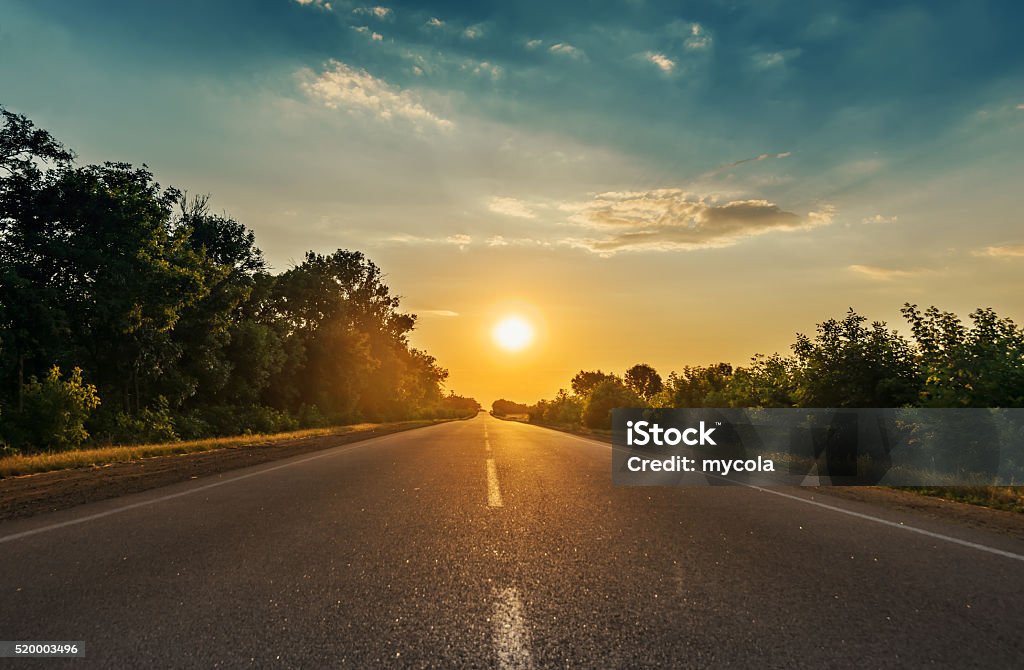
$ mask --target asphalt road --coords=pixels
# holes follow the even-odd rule
[[[680,489],[611,487],[609,446],[565,434],[484,416],[411,431],[59,512],[0,524],[0,640],[83,640],[86,660],[0,660],[11,667],[614,667],[1024,667],[1024,546],[1018,540],[944,521],[794,489],[763,490],[722,486]]]

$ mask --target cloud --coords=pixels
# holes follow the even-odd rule
[[[530,209],[524,201],[515,198],[507,197],[493,197],[488,204],[488,209],[493,212],[504,215],[514,217],[530,219],[536,218],[536,214]]]
[[[863,218],[861,223],[870,224],[886,224],[895,223],[899,220],[897,216],[885,216],[881,214],[876,214],[872,216]]]
[[[361,69],[357,69],[338,61],[332,60],[327,63],[327,69],[318,74],[307,68],[299,71],[298,75],[302,90],[313,99],[332,109],[345,109],[351,112],[362,112],[383,120],[404,119],[420,125],[430,125],[445,129],[453,128],[453,123],[428,110],[414,93],[393,86]]]
[[[392,15],[392,10],[389,8],[381,6],[375,6],[373,7],[360,7],[352,10],[352,14],[363,15],[368,15],[373,16],[379,19],[385,19]]]
[[[1016,105],[1016,109],[1019,110],[1024,110],[1024,103],[1023,103]]]
[[[472,236],[465,234],[455,234],[440,238],[434,238],[411,235],[402,233],[383,238],[385,242],[416,245],[451,245],[456,246],[463,250],[472,243]]]
[[[690,25],[690,35],[685,42],[686,48],[690,50],[703,50],[707,48],[711,45],[711,38],[706,32],[701,24],[695,22]]]
[[[764,153],[757,156],[738,160],[725,164],[719,166],[701,175],[702,179],[714,176],[731,169],[748,163],[765,161],[771,159],[784,159],[792,156],[792,152],[786,151],[775,153]]]
[[[471,236],[464,234],[454,234],[456,235],[451,235],[445,238],[445,243],[458,246],[460,250],[464,250],[467,246],[471,244],[472,240]]]
[[[827,205],[820,210],[803,216],[784,210],[774,203],[764,200],[741,200],[719,203],[712,198],[696,196],[681,189],[658,189],[646,191],[610,192],[597,195],[590,202],[561,204],[560,209],[570,212],[569,222],[605,234],[592,238],[568,238],[563,243],[603,253],[625,250],[690,250],[731,246],[746,238],[773,232],[788,232],[828,225],[833,221],[834,208]]]
[[[363,34],[369,35],[372,41],[382,41],[383,39],[382,35],[376,32],[371,32],[368,26],[353,26],[352,29],[356,32]]]
[[[583,51],[567,43],[557,43],[548,48],[550,52],[553,53],[566,56],[572,58],[580,58],[585,55]]]
[[[472,68],[473,73],[477,75],[486,75],[493,79],[499,79],[503,73],[503,69],[499,66],[486,61],[482,61]]]
[[[431,17],[426,23],[425,25],[435,28],[439,28],[444,26],[445,22],[436,17]]]
[[[883,281],[890,281],[895,279],[906,278],[920,274],[920,271],[914,270],[906,270],[886,268],[875,266],[855,264],[848,266],[848,270],[862,275],[874,280]]]
[[[452,318],[450,317],[458,317],[460,313],[450,310],[435,310],[431,309],[419,310],[414,309],[409,311],[419,316]]]
[[[773,153],[764,153],[754,157],[738,160],[720,167],[716,170],[726,169],[752,162],[758,162],[770,159],[781,159],[790,157],[793,152],[785,151],[787,152]]]
[[[520,238],[514,238],[510,239],[500,235],[490,237],[485,241],[488,247],[529,246],[551,247],[552,243],[537,239],[524,237]]]
[[[480,38],[483,34],[483,29],[482,25],[478,24],[477,25],[469,26],[463,30],[462,34],[465,38],[473,40]]]
[[[655,65],[664,72],[672,72],[676,65],[675,61],[660,53],[647,52],[646,57],[647,60]]]
[[[294,0],[299,4],[305,6],[314,6],[324,10],[331,11],[333,8],[330,2],[326,2],[325,0]]]
[[[801,49],[789,49],[789,50],[778,52],[762,52],[756,53],[753,57],[753,63],[756,69],[769,69],[783,66],[790,60],[800,55]]]
[[[1024,258],[1024,244],[1012,244],[1006,245],[989,246],[973,252],[974,256],[981,256],[1003,258]]]
[[[539,39],[532,39],[525,42],[525,49],[532,50],[537,48],[543,44],[543,41]]]

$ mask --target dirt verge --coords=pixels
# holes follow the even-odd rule
[[[397,432],[433,425],[438,421],[411,421],[382,425],[373,429],[345,434],[308,437],[274,442],[260,442],[239,446],[187,454],[151,457],[130,462],[61,470],[0,479],[0,521],[30,516],[151,489],[175,483],[352,443]]]

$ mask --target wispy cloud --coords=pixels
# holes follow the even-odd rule
[[[444,21],[436,17],[432,17],[424,24],[430,27],[437,28],[443,27],[446,23]]]
[[[359,7],[352,10],[352,13],[359,15],[373,16],[379,19],[389,18],[393,13],[391,9],[383,6],[375,6],[373,7]]]
[[[603,232],[602,236],[566,239],[565,243],[604,253],[622,250],[690,250],[731,246],[746,238],[773,232],[787,232],[829,225],[833,220],[834,208],[827,206],[803,216],[784,210],[776,204],[765,200],[741,200],[719,203],[708,197],[700,197],[680,189],[659,189],[647,191],[610,192],[597,195],[591,201],[580,203],[563,203],[559,208],[570,213],[569,222],[593,230]]]
[[[536,218],[536,214],[529,208],[525,202],[519,199],[510,197],[493,197],[488,203],[488,209],[493,212],[508,216],[528,219],[532,219]]]
[[[686,39],[685,44],[686,48],[692,50],[703,50],[709,48],[711,44],[711,38],[700,23],[691,23],[690,30],[690,36]]]
[[[478,39],[483,36],[483,26],[479,24],[471,26],[464,29],[462,35],[467,39],[474,40]]]
[[[877,281],[891,281],[897,279],[906,278],[920,274],[921,270],[895,269],[869,265],[855,264],[848,266],[848,270]]]
[[[307,68],[299,71],[298,75],[301,87],[306,94],[329,108],[365,113],[382,120],[401,118],[417,124],[427,124],[448,130],[453,126],[452,122],[439,116],[425,107],[417,95],[409,91],[393,86],[361,69],[356,69],[340,61],[328,61],[327,68],[319,74]]]
[[[655,65],[664,72],[672,72],[677,63],[665,55],[661,53],[648,52],[645,56],[647,60]]]
[[[539,47],[543,44],[543,41],[539,39],[531,39],[526,41],[524,45],[526,49],[531,50],[535,49]]]
[[[371,31],[368,26],[353,26],[352,29],[356,32],[367,35],[374,41],[383,41],[383,36],[376,32]]]
[[[889,224],[898,222],[898,216],[885,216],[881,214],[875,214],[875,215],[863,218],[861,223],[870,224]]]
[[[553,243],[535,238],[523,237],[507,238],[500,235],[489,237],[486,241],[487,246],[491,247],[528,246],[551,247]]]
[[[789,49],[791,50],[772,52],[762,52],[756,53],[753,57],[753,63],[756,69],[769,69],[783,66],[789,61],[800,55],[801,49]]]
[[[333,9],[332,4],[324,0],[294,0],[299,4],[305,6],[313,6],[329,11]]]
[[[442,237],[426,237],[407,234],[397,234],[384,238],[385,242],[401,244],[418,245],[448,245],[457,246],[460,250],[464,250],[473,243],[471,235],[459,233]]]
[[[498,79],[503,75],[503,71],[502,67],[486,61],[482,61],[472,67],[473,73],[477,75],[484,75],[488,76],[492,79]]]
[[[583,51],[572,45],[567,43],[557,43],[549,47],[549,52],[573,58],[581,58],[585,55]]]
[[[441,317],[445,318],[458,317],[460,313],[450,310],[426,309],[420,310],[414,309],[411,312],[419,316],[434,317]]]
[[[1003,258],[1024,258],[1024,244],[1011,244],[1007,245],[1002,245],[990,246],[974,251],[973,254],[977,256],[981,256]]]

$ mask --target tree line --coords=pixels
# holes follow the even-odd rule
[[[80,166],[71,151],[24,116],[0,108],[0,412],[0,446],[21,451],[72,448],[89,441],[126,443],[270,431],[357,421],[459,416],[477,411],[477,401],[443,391],[447,372],[431,355],[408,344],[417,316],[402,311],[378,267],[360,252],[341,249],[327,255],[308,251],[302,262],[279,274],[271,274],[251,230],[231,217],[210,212],[207,197],[189,197],[178,189],[161,187],[148,167],[113,162]]]
[[[797,334],[789,355],[755,355],[747,366],[734,367],[726,362],[703,366],[686,366],[664,378],[650,365],[640,363],[620,374],[581,370],[554,398],[542,400],[525,408],[532,422],[603,429],[610,428],[613,407],[821,407],[826,408],[963,407],[1024,407],[1024,330],[990,308],[974,310],[966,323],[955,314],[932,307],[923,310],[908,302],[901,310],[912,334],[908,339],[882,322],[871,322],[852,309],[841,319],[828,319],[817,325],[814,335]]]

